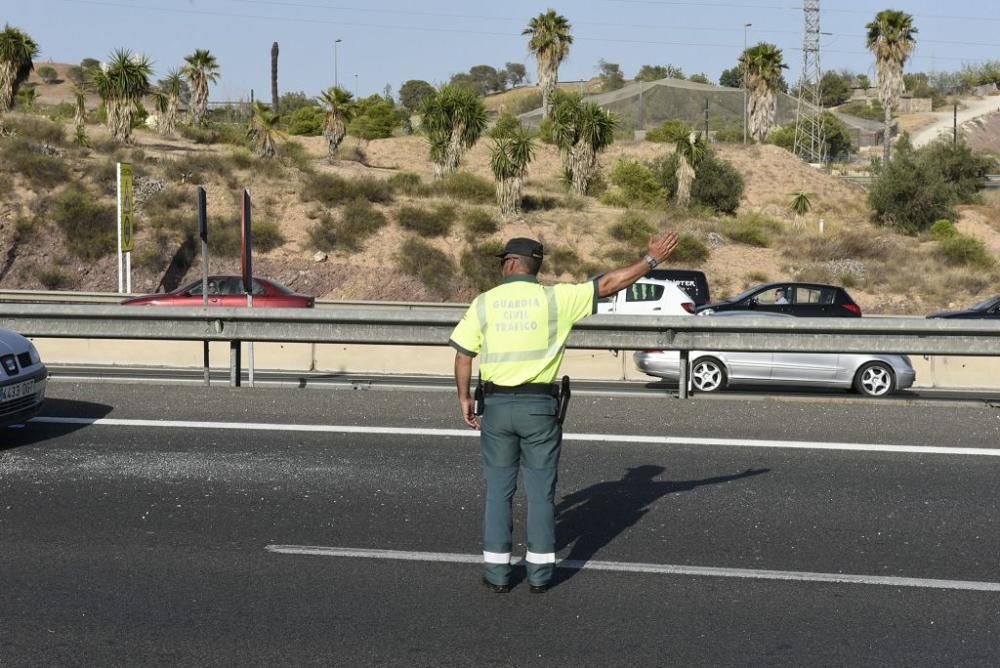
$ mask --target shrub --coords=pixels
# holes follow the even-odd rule
[[[752,214],[733,220],[725,221],[723,229],[725,235],[730,239],[735,242],[758,247],[768,247],[770,243],[769,233],[781,231],[781,224],[774,220],[758,214]]]
[[[309,155],[305,147],[297,141],[287,141],[282,146],[279,153],[281,158],[282,163],[295,168],[303,172],[309,173],[313,173],[312,159]],[[259,162],[261,166],[273,166],[275,161],[261,160]],[[271,176],[276,175],[271,172]]]
[[[363,177],[359,179],[349,180],[333,174],[315,173],[308,177],[300,191],[300,200],[305,201],[317,201],[329,207],[338,205],[360,197],[371,202],[384,203],[392,200],[392,186],[387,181],[369,177]]]
[[[63,160],[42,151],[41,147],[35,145],[26,140],[17,137],[0,141],[0,165],[6,171],[20,175],[36,189],[50,189],[69,181],[69,172]]]
[[[359,102],[362,109],[361,113],[352,120],[348,126],[348,133],[366,140],[370,140],[391,137],[400,120],[392,103],[377,95]]]
[[[874,236],[866,229],[842,229],[833,233],[820,236],[808,236],[802,239],[793,250],[796,255],[817,260],[839,260],[849,258],[874,259],[883,262],[888,262],[895,246],[888,236]]]
[[[743,143],[744,134],[742,124],[729,123],[723,126],[712,133],[712,139],[718,143]]]
[[[926,162],[918,159],[916,152],[909,150],[899,150],[873,183],[868,195],[868,202],[872,209],[875,222],[892,227],[903,233],[916,234],[930,227],[934,222],[943,218],[954,218],[952,207],[954,192],[941,173]]]
[[[447,175],[434,183],[433,188],[435,193],[452,197],[464,201],[476,203],[492,203],[495,199],[495,186],[491,181],[467,172],[458,171]]]
[[[647,141],[661,143],[672,143],[680,136],[686,136],[691,132],[691,128],[684,122],[677,120],[667,120],[661,125],[646,132],[645,138]]]
[[[480,209],[467,209],[463,215],[466,237],[470,241],[480,237],[487,236],[496,233],[499,228],[497,220],[489,213]]]
[[[734,168],[708,152],[698,165],[691,192],[692,201],[710,207],[719,213],[731,214],[738,208],[744,189],[744,181],[742,175]]]
[[[193,219],[196,215],[196,195],[178,187],[170,186],[147,197],[140,207],[136,207],[146,220],[152,220],[172,214],[180,209],[187,207],[191,212]]]
[[[432,292],[442,296],[446,295],[455,272],[454,266],[450,258],[443,252],[422,239],[411,237],[404,242],[397,257],[400,269],[405,273],[416,277]]]
[[[285,244],[286,240],[277,224],[270,222],[258,222],[253,224],[252,229],[252,239],[254,251],[264,253],[274,250]]]
[[[670,257],[671,263],[678,263],[688,265],[699,265],[703,263],[708,259],[710,252],[706,244],[692,234],[686,233],[682,233],[679,237],[677,245]]]
[[[424,237],[444,236],[448,234],[456,217],[456,209],[450,205],[439,205],[430,210],[421,207],[404,205],[396,213],[397,221],[402,228],[415,232]]]
[[[319,136],[322,134],[326,111],[317,106],[309,105],[298,108],[287,116],[288,128],[288,133],[292,135],[303,136]]]
[[[375,208],[365,198],[357,198],[347,203],[343,208],[341,215],[341,223],[339,228],[342,245],[353,250],[360,247],[364,241],[380,229],[386,226],[388,221],[383,213]]]
[[[944,180],[952,186],[955,201],[962,203],[971,203],[977,193],[985,184],[987,175],[994,169],[996,162],[993,158],[974,153],[964,141],[956,145],[949,141],[938,141],[916,151],[919,158],[927,167],[940,173]]]
[[[117,209],[112,205],[103,203],[86,190],[76,185],[72,185],[54,198],[52,216],[54,221],[64,234],[69,252],[82,259],[95,260],[115,251]]]
[[[421,177],[417,174],[410,172],[401,172],[391,176],[388,180],[388,184],[392,189],[407,195],[416,196],[421,196],[429,194],[429,189],[423,183]]]
[[[626,243],[630,247],[636,249],[646,249],[650,238],[657,230],[643,215],[630,211],[624,213],[617,222],[610,227],[608,231],[609,235],[612,239]]]
[[[38,116],[22,116],[11,116],[5,119],[5,125],[19,137],[30,139],[47,144],[58,146],[66,145],[63,125]]]
[[[341,144],[338,148],[336,155],[338,160],[354,162],[367,165],[367,155],[363,148],[357,143],[351,143],[350,145],[346,144]]]
[[[953,222],[947,219],[943,219],[935,222],[928,230],[928,235],[932,240],[941,241],[955,237],[960,234],[957,228]]]
[[[36,71],[39,77],[47,84],[53,84],[59,82],[57,71],[52,67],[48,65],[44,65],[36,69]]]
[[[522,211],[527,212],[543,210],[552,210],[560,207],[562,203],[558,198],[548,195],[539,195],[527,194],[522,196],[521,205]]]
[[[635,205],[655,207],[666,204],[666,190],[657,181],[650,167],[636,160],[619,159],[612,170],[610,176],[611,183],[619,188],[626,201]]]
[[[510,105],[510,112],[515,116],[535,110],[542,106],[542,92],[532,92],[532,93],[517,97]]]
[[[220,220],[210,217],[209,221],[208,240],[209,248],[212,254],[220,257],[235,258],[240,256],[242,244],[242,221],[238,216]],[[285,239],[276,224],[262,221],[253,223],[252,230],[253,252],[267,253],[285,243]]]
[[[625,266],[634,264],[639,257],[636,253],[635,249],[625,246],[618,245],[606,248],[602,254],[603,259],[616,266]]]
[[[959,234],[941,241],[938,250],[938,255],[948,264],[955,266],[965,265],[983,269],[991,268],[996,263],[983,242],[974,238]]]
[[[75,286],[76,280],[74,275],[58,267],[43,269],[40,268],[36,269],[35,276],[44,287],[48,290],[59,290],[69,288]]]
[[[245,125],[238,123],[216,123],[207,123],[203,126],[192,126],[181,123],[177,127],[179,134],[183,137],[198,144],[210,145],[224,143],[246,148],[248,144]]]
[[[495,286],[501,280],[497,256],[505,250],[503,242],[495,240],[490,240],[473,245],[463,251],[460,261],[462,272],[476,290],[482,292]]]
[[[580,259],[577,253],[573,249],[557,246],[547,246],[544,259],[543,268],[555,275],[569,274],[576,276],[580,269]]]
[[[319,218],[316,223],[307,229],[307,234],[311,247],[317,250],[325,252],[330,252],[337,248],[338,242],[340,240],[335,219],[327,213],[323,213]]]

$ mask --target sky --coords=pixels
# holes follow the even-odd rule
[[[560,81],[594,77],[600,60],[619,64],[628,79],[644,64],[674,64],[687,74],[704,73],[715,83],[723,69],[734,66],[745,43],[770,42],[783,49],[790,83],[798,80],[802,65],[803,13],[800,0],[708,0],[704,2],[673,2],[662,0],[581,0],[556,2],[520,0],[492,3],[470,0],[175,0],[0,0],[0,19],[29,33],[41,47],[36,66],[49,61],[75,63],[88,56],[102,61],[117,47],[142,52],[151,58],[158,79],[197,48],[209,49],[219,59],[221,79],[210,91],[211,101],[231,101],[270,96],[270,50],[273,41],[280,43],[279,86],[282,93],[302,91],[312,96],[333,84],[335,75],[341,86],[364,95],[382,92],[388,83],[395,93],[403,81],[420,78],[436,85],[478,63],[501,67],[508,62],[526,63],[532,81],[538,79],[522,31],[532,17],[552,7],[571,21],[574,40],[569,56],[560,69]],[[890,8],[912,13],[917,30],[917,48],[906,71],[956,71],[964,65],[1000,59],[1000,3],[996,0],[915,0],[887,5],[857,0],[821,0],[822,45],[822,69],[848,70],[875,78],[872,57],[865,49],[865,26],[879,10]]]

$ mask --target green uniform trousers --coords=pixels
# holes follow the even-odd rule
[[[562,432],[557,416],[558,402],[552,396],[537,395],[493,394],[486,397],[485,410],[481,420],[481,442],[486,488],[483,547],[486,579],[495,584],[508,584],[511,575],[510,556],[512,545],[512,500],[516,490],[519,467],[523,468],[525,490],[528,501],[526,566],[529,584],[547,584],[551,580],[555,566],[555,533],[554,500]]]

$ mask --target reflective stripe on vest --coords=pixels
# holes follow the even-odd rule
[[[483,345],[480,354],[481,364],[535,361],[549,358],[558,354],[561,348],[558,339],[558,327],[559,317],[558,306],[555,291],[552,287],[546,285],[543,289],[548,304],[548,316],[547,323],[548,329],[547,346],[544,348],[510,352],[492,353],[488,350],[488,330],[486,300],[481,295],[477,300],[477,314],[481,325]]]

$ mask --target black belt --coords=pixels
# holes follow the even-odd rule
[[[490,382],[484,382],[483,387],[485,395],[496,394],[509,394],[542,395],[558,397],[559,393],[559,385],[551,383],[528,383],[515,386],[503,386],[494,384]]]

